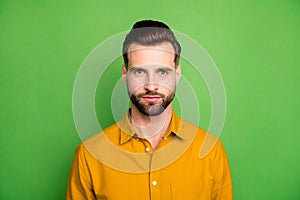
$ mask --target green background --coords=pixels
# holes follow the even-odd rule
[[[227,94],[227,116],[221,138],[227,151],[231,166],[235,200],[268,199],[300,199],[300,146],[299,121],[300,53],[300,2],[296,0],[280,1],[179,1],[163,0],[97,1],[9,1],[1,0],[0,5],[0,111],[0,135],[0,199],[64,199],[69,171],[76,147],[80,142],[73,120],[72,111],[72,90],[77,71],[85,58],[94,47],[102,41],[115,34],[129,29],[136,20],[148,18],[162,20],[172,28],[193,38],[207,50],[217,65],[222,75]],[[203,127],[206,128],[210,114],[208,92],[203,90],[204,100],[200,105],[203,112]],[[110,95],[102,95],[100,99],[97,91],[96,100],[98,116],[109,115],[109,108],[103,113],[99,113],[101,99],[109,100]],[[192,72],[183,68],[186,61],[182,61],[183,73],[192,79]],[[102,125],[108,125],[114,122],[109,116],[105,121],[101,121]],[[112,85],[117,78],[111,78],[106,85]],[[112,65],[120,64],[121,60],[116,60]],[[206,88],[198,84],[201,90]]]

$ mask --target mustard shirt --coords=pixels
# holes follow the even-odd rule
[[[82,199],[90,200],[94,199],[103,200],[209,200],[232,200],[232,188],[231,177],[227,157],[224,149],[220,141],[216,137],[197,127],[179,118],[173,111],[172,119],[168,130],[155,151],[151,148],[151,144],[145,139],[138,137],[131,125],[127,115],[119,122],[111,126],[79,145],[76,151],[75,157],[73,161],[70,173],[66,199],[81,200]]]

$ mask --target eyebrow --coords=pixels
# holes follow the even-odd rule
[[[174,70],[172,68],[166,67],[161,67],[156,70],[163,70],[168,72],[172,72]]]
[[[134,66],[130,68],[129,67],[128,71],[139,70],[145,70],[145,69],[138,66]]]
[[[147,70],[147,67],[135,66],[134,66],[130,68],[129,67],[128,71],[139,70]],[[168,67],[160,67],[155,70],[164,70],[170,72],[171,72],[175,69]]]

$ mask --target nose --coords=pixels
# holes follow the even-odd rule
[[[158,84],[154,82],[146,82],[144,85],[144,89],[150,91],[154,91],[158,89]]]
[[[144,84],[144,89],[151,91],[157,90],[158,88],[158,84],[155,80],[155,78],[153,74],[148,74],[146,82]]]

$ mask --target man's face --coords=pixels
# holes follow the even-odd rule
[[[154,46],[145,46],[134,43],[130,46],[128,54],[128,70],[123,65],[123,71],[122,76],[126,83],[127,83],[128,93],[133,104],[142,114],[149,116],[155,116],[161,114],[171,103],[174,97],[177,83],[180,77],[180,65],[175,69],[174,59],[175,55],[173,47],[170,43],[165,42]]]

